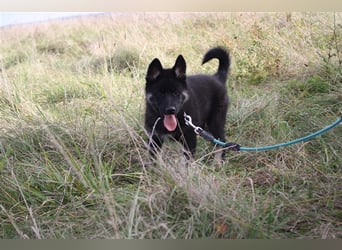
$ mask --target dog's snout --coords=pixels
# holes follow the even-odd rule
[[[175,114],[176,112],[176,108],[173,106],[171,106],[167,108],[166,107],[165,114],[171,115],[169,114]]]

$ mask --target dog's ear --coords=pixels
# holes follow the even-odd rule
[[[173,70],[177,78],[181,79],[185,79],[186,75],[186,64],[185,60],[182,55],[179,55],[176,60],[175,64],[173,68]]]
[[[146,77],[147,82],[156,80],[160,75],[163,69],[161,63],[158,58],[155,58],[150,64],[148,68],[148,69]]]

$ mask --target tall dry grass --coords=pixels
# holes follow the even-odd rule
[[[152,163],[146,151],[147,136],[143,128],[144,98],[144,80],[147,64],[157,56],[166,67],[173,65],[177,54],[183,54],[187,62],[189,73],[214,73],[217,65],[213,63],[201,67],[202,56],[208,48],[218,45],[229,47],[232,57],[232,65],[228,86],[231,102],[227,120],[227,137],[245,146],[267,145],[296,138],[319,129],[336,119],[341,109],[341,13],[129,13],[115,14],[0,29],[0,191],[1,238],[250,238],[341,238],[341,172],[342,160],[341,127],[308,142],[277,150],[257,153],[230,152],[224,165],[213,164],[211,157],[217,148],[200,139],[197,157],[187,163],[181,156],[181,147],[173,142],[167,143],[157,162]]]

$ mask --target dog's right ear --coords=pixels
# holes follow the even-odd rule
[[[158,58],[155,58],[150,64],[148,68],[147,74],[146,77],[147,82],[153,81],[157,79],[160,76],[163,69],[161,63]]]

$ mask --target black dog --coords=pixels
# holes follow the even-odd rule
[[[161,147],[166,136],[169,135],[183,143],[185,149],[194,155],[196,148],[196,134],[193,129],[185,124],[184,116],[184,112],[192,117],[193,124],[208,129],[211,134],[216,138],[225,141],[225,127],[226,115],[228,107],[228,97],[225,84],[227,80],[230,62],[229,53],[221,47],[210,49],[204,56],[202,64],[203,64],[216,57],[219,61],[218,71],[213,75],[206,75],[202,74],[189,76],[186,76],[186,63],[182,55],[179,55],[173,67],[168,69],[163,69],[159,59],[155,58],[149,65],[146,77],[146,100],[145,127],[150,137],[149,145],[151,154],[154,155]]]

